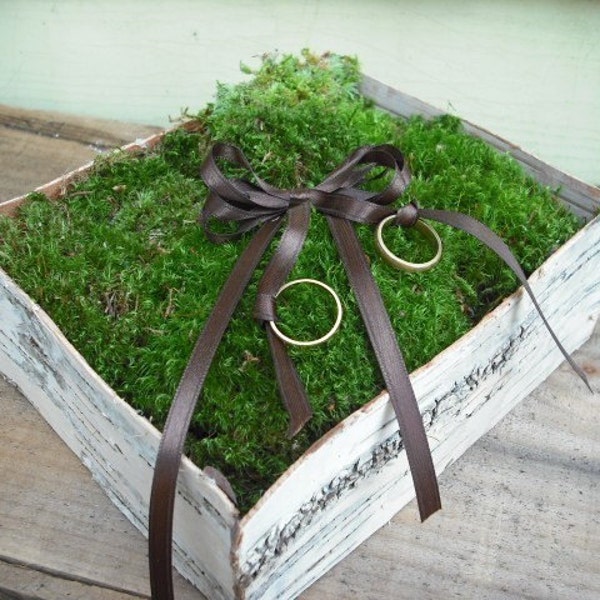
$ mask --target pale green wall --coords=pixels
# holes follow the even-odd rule
[[[354,54],[360,57],[365,73],[475,122],[527,148],[553,164],[592,183],[600,184],[600,2],[579,0],[418,1],[366,0],[281,0],[173,0],[70,0],[58,1],[0,0],[0,103],[26,107],[43,108],[164,125],[184,107],[198,108],[212,97],[216,80],[239,81],[238,62],[256,63],[255,55],[276,49],[295,52],[304,47]]]

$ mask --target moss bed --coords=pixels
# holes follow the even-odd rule
[[[358,94],[359,70],[356,59],[334,55],[317,56],[305,51],[299,56],[266,56],[246,83],[218,86],[215,102],[191,117],[196,127],[169,132],[157,149],[140,156],[118,151],[98,158],[89,178],[72,186],[65,197],[54,201],[33,193],[15,218],[0,218],[0,265],[45,309],[87,361],[130,404],[161,429],[178,382],[197,337],[221,287],[248,238],[218,246],[208,242],[197,220],[207,190],[198,175],[199,165],[215,139],[239,144],[260,175],[278,187],[315,186],[356,147],[365,144],[392,143],[402,149],[414,177],[399,205],[414,199],[426,207],[458,209],[480,219],[506,240],[528,274],[577,230],[579,223],[554,201],[553,195],[524,174],[514,160],[463,133],[459,120],[448,115],[428,122],[420,118],[401,120],[376,108]],[[186,453],[199,465],[215,465],[232,481],[242,511],[248,510],[269,485],[320,436],[379,392],[383,385],[352,294],[323,217],[313,212],[310,234],[293,276],[322,279],[337,290],[345,307],[341,330],[329,343],[313,349],[290,349],[314,406],[314,417],[295,439],[286,439],[287,417],[279,398],[265,336],[251,316],[258,271],[229,328],[210,373],[188,439]],[[423,364],[461,336],[517,286],[515,279],[498,258],[463,233],[436,225],[445,245],[442,261],[435,269],[418,275],[393,270],[376,253],[372,228],[360,226],[358,231],[385,300],[410,371]],[[280,311],[287,328],[302,337],[327,330],[330,322],[329,297],[299,285]],[[388,233],[387,242],[399,252],[420,252],[419,243],[399,231]]]

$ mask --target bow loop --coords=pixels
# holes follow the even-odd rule
[[[270,185],[261,179],[255,172],[241,149],[230,144],[217,143],[212,148],[200,168],[200,174],[209,189],[209,194],[199,218],[207,236],[214,242],[219,243],[236,239],[251,230],[286,213],[290,207],[290,193]],[[249,175],[249,179],[238,177],[228,177],[218,165],[219,160],[246,171]],[[231,231],[224,233],[211,226],[215,221],[232,224]]]
[[[258,293],[256,298],[254,312],[254,318],[261,323],[265,323],[269,321],[279,321],[276,310],[276,299],[275,295],[266,293]]]

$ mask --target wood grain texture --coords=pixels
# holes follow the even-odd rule
[[[149,597],[146,595],[117,589],[109,584],[100,584],[96,581],[86,581],[76,576],[65,573],[52,572],[34,565],[28,565],[0,560],[0,600],[30,600],[74,598],[79,598],[87,600],[136,600]],[[18,591],[14,589],[10,582],[19,581]],[[11,589],[4,585],[9,585]]]
[[[67,341],[47,315],[0,270],[0,312],[4,315],[0,332],[0,372],[13,381],[94,476],[112,500],[138,529],[147,532],[149,492],[160,434],[107,386]],[[232,531],[237,522],[237,513],[225,495],[210,477],[206,476],[187,459],[180,466],[174,533],[174,561],[180,571],[201,589],[210,590],[214,599],[232,597],[233,580],[230,559]],[[194,522],[193,531],[187,524]]]
[[[119,121],[89,117],[74,117],[53,111],[28,110],[0,104],[0,128],[27,133],[37,136],[73,142],[90,147],[98,152],[118,148],[140,137],[146,137],[154,132],[158,132],[159,128],[146,125],[137,125]]]
[[[473,446],[440,477],[444,509],[421,526],[414,517],[415,506],[409,506],[301,596],[302,600],[336,600],[340,598],[382,599],[387,598],[435,600],[442,598],[477,598],[482,600],[559,599],[579,598],[590,600],[600,597],[600,568],[597,559],[600,548],[600,512],[598,501],[600,478],[600,417],[597,409],[600,387],[600,327],[592,340],[574,355],[586,371],[596,391],[593,395],[572,386],[567,368],[563,365],[499,424]]]
[[[0,377],[0,404],[3,410],[0,425],[0,471],[2,478],[0,489],[0,599],[10,591],[46,600],[63,600],[70,591],[77,598],[126,599],[149,595],[147,556],[144,539],[112,503],[84,466],[26,399]],[[177,596],[186,599],[198,598],[198,593],[178,575],[176,582]]]
[[[144,138],[158,131],[156,127],[126,123],[104,119],[74,117],[60,113],[45,111],[29,111],[0,104],[0,163],[2,167],[2,178],[0,182],[0,202],[6,201],[28,192],[79,167],[85,162],[93,160],[100,151],[119,147],[138,138]]]

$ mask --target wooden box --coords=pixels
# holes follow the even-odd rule
[[[213,480],[184,458],[179,475],[174,538],[174,558],[177,569],[211,599],[288,599],[296,596],[387,521],[413,498],[414,493],[394,414],[384,392],[325,435],[273,485],[243,519]],[[158,431],[117,396],[72,347],[53,321],[0,269],[0,372],[15,383],[81,460],[117,506],[142,532],[146,533],[150,484],[160,435]],[[554,370],[562,360],[528,297],[520,289],[480,322],[473,330],[411,375],[425,423],[438,475]],[[510,143],[466,121],[465,129],[501,151],[510,153],[535,179],[557,191],[557,197],[588,223],[533,274],[529,281],[556,333],[570,352],[589,339],[600,309],[600,191],[545,164]],[[382,107],[401,116],[442,114],[439,110],[365,76],[361,91]],[[85,177],[89,164],[39,189],[48,195],[57,198],[74,179]],[[161,140],[161,134],[125,147],[131,151],[150,148]],[[20,197],[0,205],[0,212],[10,214],[24,199]]]

